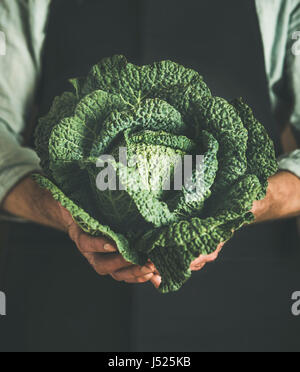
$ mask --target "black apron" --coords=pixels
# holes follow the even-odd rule
[[[48,272],[37,272],[48,285],[35,289],[35,294],[42,293],[40,304],[28,328],[31,349],[86,350],[100,350],[167,351],[269,351],[300,350],[298,339],[300,321],[291,314],[291,296],[300,284],[300,255],[296,240],[295,225],[292,220],[250,227],[239,232],[225,247],[217,262],[209,265],[191,279],[180,292],[162,296],[151,285],[133,286],[121,285],[107,278],[98,278],[66,239],[52,231],[35,228],[39,244],[45,244]],[[40,93],[41,114],[46,113],[54,96],[69,88],[67,78],[84,75],[100,58],[116,54],[125,54],[130,61],[143,64],[163,59],[170,59],[195,69],[202,74],[214,94],[229,99],[242,96],[250,105],[273,139],[279,152],[279,137],[271,114],[262,43],[254,0],[238,0],[85,0],[81,2],[72,0],[55,0],[53,4],[48,31],[44,67],[44,78]],[[38,246],[31,236],[26,236],[26,243]],[[55,242],[55,249],[49,247],[46,237]],[[62,308],[51,313],[57,300]],[[48,320],[42,320],[41,310]],[[48,278],[53,269],[53,278]],[[52,304],[49,310],[45,304]]]

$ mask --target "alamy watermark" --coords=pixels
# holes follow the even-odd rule
[[[121,147],[119,150],[119,161],[118,163],[112,155],[103,155],[97,160],[96,167],[105,169],[100,171],[96,179],[97,188],[101,191],[111,190],[112,191],[129,189],[136,192],[145,191],[168,191],[172,190],[177,191],[182,191],[184,186],[186,198],[192,198],[197,194],[202,193],[204,186],[204,173],[205,167],[203,154],[194,156],[190,155],[183,156],[177,155],[172,156],[158,155],[151,155],[151,161],[147,156],[137,155],[132,155],[128,158],[127,148]],[[190,202],[194,200],[186,200]]]
[[[0,316],[6,316],[6,297],[5,293],[0,291]]]
[[[297,291],[292,294],[292,300],[293,302],[291,310],[293,315],[296,316],[300,316],[300,291]]]
[[[6,54],[6,37],[4,32],[0,31],[0,56],[5,56]]]
[[[294,56],[300,56],[300,31],[295,31],[292,35],[292,39],[295,40],[295,41],[292,46],[292,52]]]

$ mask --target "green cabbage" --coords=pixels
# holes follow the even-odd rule
[[[45,175],[34,175],[34,179],[68,210],[81,228],[93,236],[104,236],[115,241],[121,254],[127,260],[135,264],[144,265],[150,258],[162,276],[162,283],[159,290],[163,293],[178,290],[191,276],[190,263],[201,254],[207,255],[213,252],[220,243],[229,240],[235,231],[255,219],[251,211],[252,203],[265,197],[269,177],[277,171],[274,147],[264,128],[255,118],[250,108],[240,98],[230,103],[221,98],[214,97],[198,73],[170,61],[164,61],[141,67],[128,63],[123,55],[101,60],[85,78],[71,80],[75,91],[65,93],[56,98],[48,115],[40,120],[36,133],[36,146]],[[204,161],[201,168],[194,166],[189,180],[196,182],[201,179],[201,188],[189,188],[185,183],[180,190],[165,191],[163,186],[168,179],[175,174],[178,163],[186,155],[204,155]],[[100,191],[95,182],[100,171],[96,165],[100,155],[114,155],[108,163],[116,171],[118,184],[124,187]],[[144,166],[140,169],[133,163],[124,164],[118,157],[119,147],[127,149],[128,160],[135,156],[143,156]]]

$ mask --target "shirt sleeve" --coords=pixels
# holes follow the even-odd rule
[[[294,0],[292,12],[290,17],[289,36],[289,41],[287,45],[286,71],[287,77],[287,84],[293,104],[290,122],[298,135],[300,132],[300,0]],[[292,153],[282,156],[279,160],[279,169],[289,171],[300,177],[300,150],[297,150]]]
[[[288,45],[287,60],[287,65],[288,85],[291,91],[292,96],[293,100],[293,108],[291,118],[291,124],[300,132],[300,0],[295,0],[295,7],[292,12],[290,20],[290,24],[289,37],[290,41]]]
[[[39,159],[35,152],[21,146],[22,140],[22,133],[28,119],[28,114],[32,105],[41,69],[41,53],[45,37],[45,31],[49,8],[50,0],[0,0],[0,7],[0,131],[0,204],[9,191],[26,175],[39,169]]]
[[[300,150],[295,150],[295,151],[289,154],[285,155],[280,158],[279,159],[279,169],[282,170],[288,171],[294,174],[300,178]]]

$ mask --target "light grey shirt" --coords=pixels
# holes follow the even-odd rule
[[[35,152],[21,146],[22,140],[22,133],[28,121],[28,116],[34,97],[41,71],[41,57],[44,41],[49,8],[51,0],[1,0],[0,5],[0,203],[11,189],[17,183],[26,175],[39,169],[39,160]],[[257,11],[263,40],[267,74],[269,82],[269,88],[273,112],[281,105],[283,93],[278,88],[286,82],[294,104],[290,119],[291,124],[300,130],[300,0],[256,0]],[[288,170],[300,177],[300,149],[279,160],[280,168]]]

